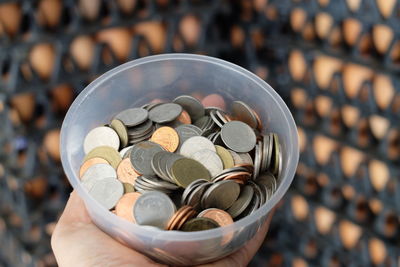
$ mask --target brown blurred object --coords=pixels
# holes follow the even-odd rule
[[[21,18],[21,9],[19,4],[17,3],[4,3],[0,4],[0,25],[4,32],[12,36],[14,36],[18,31],[20,26]]]
[[[45,193],[46,192],[48,183],[46,178],[42,177],[36,177],[26,182],[25,185],[24,189],[26,193],[30,196],[34,198],[40,198],[44,197]]]
[[[107,43],[115,54],[118,60],[125,61],[130,53],[132,37],[131,33],[125,28],[111,28],[104,30],[100,31],[97,35],[97,40],[103,42]]]
[[[56,52],[52,44],[44,43],[43,43],[35,45],[31,50],[30,53],[30,61],[31,65],[33,68],[39,75],[42,79],[46,79],[50,78],[51,75],[54,68],[55,58],[55,52]]]
[[[35,97],[34,93],[28,92],[27,92],[17,95],[16,95],[11,99],[11,103],[18,113],[20,118],[25,122],[30,120],[33,118],[35,107]]]
[[[48,131],[44,138],[43,144],[45,149],[48,153],[54,160],[59,161],[60,159],[60,130],[58,129],[53,129],[55,130]]]
[[[296,195],[292,197],[291,202],[292,211],[294,216],[297,220],[305,220],[308,215],[309,211],[308,204],[306,200],[303,196],[299,195]]]
[[[40,0],[38,7],[38,20],[40,24],[45,25],[50,27],[54,27],[57,26],[61,17],[62,8],[62,4],[61,0]]]
[[[180,22],[180,31],[185,42],[190,46],[194,46],[198,41],[200,36],[201,30],[201,25],[200,21],[196,16],[192,15],[185,15]]]
[[[128,14],[132,12],[134,9],[137,3],[137,0],[117,0],[118,5],[121,9],[123,12]]]
[[[56,86],[51,90],[51,94],[53,101],[53,106],[56,111],[65,112],[67,111],[72,103],[74,96],[73,89],[70,85],[66,84],[61,84]]]
[[[394,35],[393,31],[392,30],[389,26],[385,25],[375,25],[373,28],[372,33],[374,44],[376,48],[377,51],[382,54],[386,53],[389,46],[393,39]]]
[[[98,16],[101,4],[101,0],[78,0],[78,7],[81,14],[87,19],[91,20],[95,20]]]
[[[70,48],[70,52],[73,58],[81,69],[88,70],[92,63],[94,54],[94,43],[93,39],[89,36],[85,36],[83,35],[75,38],[72,42]]]
[[[151,47],[155,53],[161,53],[164,49],[166,39],[165,28],[162,24],[163,23],[155,21],[153,22],[142,22],[134,25],[133,30],[135,34],[139,34],[144,36],[148,41],[149,42]]]

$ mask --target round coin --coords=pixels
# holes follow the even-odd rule
[[[210,94],[203,98],[201,104],[205,107],[215,107],[225,110],[226,106],[224,98],[221,95],[217,94]]]
[[[79,173],[79,177],[81,178],[86,171],[87,169],[96,164],[100,164],[101,163],[105,164],[109,164],[105,159],[101,158],[91,158],[83,163],[80,168]]]
[[[216,151],[218,155],[221,159],[223,163],[223,168],[225,169],[232,168],[234,165],[234,161],[232,156],[230,152],[229,154],[229,151],[223,147],[218,145],[215,145]]]
[[[173,164],[171,170],[172,175],[175,182],[181,187],[186,188],[189,184],[198,179],[204,179],[210,181],[210,175],[207,169],[200,163],[195,160],[187,158],[182,158],[176,160]]]
[[[241,101],[234,101],[232,104],[232,114],[235,119],[243,122],[250,126],[250,127],[254,129],[256,128],[258,124],[256,116],[255,116],[253,111],[248,105]]]
[[[153,175],[155,174],[151,166],[151,161],[153,157],[157,152],[162,151],[163,151],[163,148],[158,144],[149,141],[145,141],[134,145],[131,152],[130,156],[130,160],[133,167],[137,172],[143,175]]]
[[[254,191],[252,187],[253,186],[247,185],[242,189],[238,198],[233,204],[227,211],[232,217],[232,218],[236,218],[238,216],[247,208],[251,201],[253,197]]]
[[[188,232],[196,231],[200,231],[207,230],[219,227],[218,223],[213,220],[209,218],[205,218],[201,217],[199,218],[194,218],[188,221],[184,224],[183,225],[180,230]]]
[[[113,177],[108,178],[104,178],[97,181],[89,191],[89,194],[97,201],[103,206],[108,209],[112,209],[117,203],[123,194],[123,187],[122,183]]]
[[[132,109],[127,109],[117,114],[114,119],[117,119],[121,121],[128,127],[132,127],[140,124],[144,122],[148,119],[149,114],[147,110],[142,108],[130,108]]]
[[[182,145],[180,149],[180,154],[186,156],[186,157],[190,157],[196,152],[200,150],[207,149],[212,150],[210,151],[216,152],[216,149],[213,143],[205,137],[201,136],[195,136],[186,140]]]
[[[150,141],[151,141],[160,145],[166,150],[170,152],[174,152],[178,147],[179,143],[179,137],[177,132],[173,128],[166,126],[159,128],[155,131],[150,139]]]
[[[231,121],[225,124],[224,124],[221,130],[221,137],[225,145],[236,152],[247,152],[251,151],[254,147],[256,143],[256,136],[253,129],[246,124],[240,121]]]
[[[188,112],[192,120],[193,121],[194,121],[203,116],[204,116],[205,112],[203,105],[195,98],[191,96],[185,95],[181,95],[174,99],[173,102],[180,105],[182,108]]]
[[[116,214],[116,215],[125,219],[131,222],[135,222],[135,220],[133,214],[133,209],[134,205],[139,197],[141,196],[141,194],[137,192],[133,192],[131,193],[127,193],[123,195],[117,203],[115,208]]]
[[[157,106],[153,108],[149,111],[149,117],[153,122],[160,123],[165,123],[170,122],[174,120],[180,115],[182,111],[182,107],[180,105],[173,103],[165,103],[167,104],[162,104]]]
[[[97,147],[92,150],[85,156],[84,161],[86,161],[93,158],[102,158],[106,160],[114,169],[116,169],[122,159],[119,153],[114,148],[107,146],[99,146],[101,147]]]
[[[124,190],[124,194],[131,193],[131,192],[135,192],[135,189],[133,185],[129,183],[123,183]]]
[[[191,124],[191,119],[189,113],[185,110],[183,109],[181,114],[180,115],[180,116],[176,119],[180,122],[184,124]]]
[[[119,151],[120,154],[123,159],[126,158],[127,154],[129,155],[130,154],[130,150],[132,147],[133,146],[130,146],[126,147]]]
[[[160,192],[154,191],[144,193],[144,194],[139,197],[134,205],[133,212],[136,223],[140,225],[147,225],[157,227],[161,229],[165,229],[169,221],[176,211],[176,207],[170,198],[165,194]]]
[[[233,223],[233,220],[230,214],[225,211],[220,209],[213,208],[209,208],[209,209],[204,210],[200,213],[199,213],[197,217],[209,218],[212,219],[216,222],[221,226],[224,226],[229,225]]]
[[[124,158],[120,163],[117,168],[117,178],[123,183],[128,183],[134,185],[135,183],[135,181],[138,176],[138,175],[134,170],[132,166],[131,162],[129,158]]]
[[[237,199],[240,193],[240,186],[234,181],[227,180],[225,181],[221,181],[214,184],[207,189],[203,196],[201,203],[203,208],[218,208],[224,210],[228,209]]]
[[[122,148],[126,146],[128,143],[128,134],[126,126],[123,123],[123,122],[117,119],[115,119],[111,121],[110,125],[112,129],[116,132],[120,140],[120,144]]]
[[[84,140],[84,151],[86,155],[88,153],[95,148],[102,146],[108,146],[118,150],[119,146],[120,146],[120,142],[119,138],[117,134],[112,128],[104,126],[100,126],[102,127],[97,127],[91,130],[86,136]]]
[[[222,160],[220,158],[217,154],[217,153],[208,149],[203,149],[196,152],[191,155],[191,158],[199,162],[210,172],[212,178],[213,177],[217,175],[224,169],[223,166]]]
[[[81,178],[82,184],[87,190],[90,190],[97,181],[102,179],[104,178],[111,177],[115,179],[116,179],[117,175],[115,170],[112,166],[108,164],[100,163],[101,164],[97,164],[93,165],[89,168],[87,170]]]

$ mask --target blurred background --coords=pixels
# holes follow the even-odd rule
[[[0,2],[0,266],[57,266],[48,241],[71,190],[60,163],[59,148],[59,131],[64,116],[73,100],[86,85],[106,71],[126,61],[153,54],[168,52],[184,52],[210,55],[236,63],[254,72],[273,86],[289,106],[297,123],[301,147],[301,158],[295,179],[273,220],[267,239],[250,266],[400,266],[400,123],[400,1],[392,0],[178,0],[34,0],[6,1]]]

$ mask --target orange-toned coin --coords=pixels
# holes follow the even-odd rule
[[[226,106],[224,98],[221,95],[217,94],[210,94],[203,98],[201,102],[202,103],[204,107],[217,107],[223,109],[221,110],[225,110]]]
[[[180,122],[184,124],[191,124],[191,118],[189,114],[186,110],[182,110],[182,111],[180,115],[180,116],[176,119]]]
[[[191,210],[190,206],[185,205],[175,212],[175,213],[171,218],[168,223],[166,229],[169,230],[174,230],[177,224],[187,212]]]
[[[181,219],[178,223],[175,229],[179,230],[188,220],[194,217],[197,213],[196,211],[191,208]]]
[[[175,129],[172,128],[167,126],[164,126],[159,128],[155,131],[150,139],[150,141],[151,141],[160,145],[165,149],[170,152],[174,152],[178,147],[179,143],[179,137]]]
[[[133,214],[133,207],[138,198],[142,195],[141,194],[137,192],[131,192],[133,193],[128,193],[123,195],[120,199],[116,205],[115,209],[115,213],[116,215],[125,219],[132,222],[136,222],[135,221]]]
[[[261,133],[262,131],[262,122],[258,114],[254,109],[253,112],[253,113],[256,119],[257,123],[257,128]]]
[[[81,165],[79,173],[79,178],[81,178],[88,168],[89,168],[93,165],[102,163],[103,164],[109,164],[109,162],[102,158],[94,157],[96,158],[92,158],[86,161]]]
[[[135,181],[138,176],[138,175],[132,166],[130,159],[131,158],[126,158],[120,162],[117,168],[117,179],[123,183],[128,183],[134,185],[135,183]]]
[[[233,223],[233,220],[231,216],[226,211],[214,208],[210,208],[203,211],[198,215],[198,217],[202,217],[209,218],[213,220],[219,224],[221,226],[225,226]]]

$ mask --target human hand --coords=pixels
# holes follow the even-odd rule
[[[158,266],[167,266],[155,262],[146,256],[134,250],[123,245],[99,229],[91,220],[87,212],[82,200],[74,190],[70,197],[63,213],[58,222],[51,239],[51,245],[59,266],[71,266],[75,267],[80,266]],[[256,253],[263,241],[267,233],[273,212],[271,212],[266,221],[262,226],[257,234],[242,248],[236,252],[218,261],[200,266],[203,267],[246,266]]]

